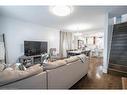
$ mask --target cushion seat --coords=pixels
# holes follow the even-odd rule
[[[28,70],[23,71],[19,70],[15,70],[11,68],[7,68],[2,72],[0,74],[0,86],[1,86],[8,83],[13,82],[26,78],[34,75],[42,72],[43,70],[42,66],[41,68],[39,64],[36,65],[32,66],[27,69]]]

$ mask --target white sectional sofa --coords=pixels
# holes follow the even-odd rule
[[[42,64],[44,65],[40,68],[39,64],[37,67],[36,65],[36,70],[33,71],[34,73],[32,76],[30,72],[32,72],[31,69],[26,71],[21,71],[24,72],[28,72],[25,75],[27,74],[27,77],[23,77],[22,73],[20,74],[20,78],[15,77],[15,78],[12,78],[11,81],[9,79],[5,80],[9,82],[2,83],[1,79],[0,82],[0,89],[69,89],[71,87],[84,76],[88,73],[88,67],[89,59],[84,55],[78,55],[80,56],[75,56],[62,60],[60,60],[48,63],[49,64]],[[31,68],[34,69],[35,67],[32,66]],[[35,72],[37,69],[38,73],[36,73]],[[15,79],[16,78],[17,78],[17,80]]]

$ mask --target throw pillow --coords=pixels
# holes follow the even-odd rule
[[[16,70],[24,70],[22,71],[26,70],[26,67],[21,63],[17,63],[15,64],[14,64],[13,68]]]
[[[3,64],[0,64],[0,71],[3,71],[5,67],[4,66]]]
[[[46,53],[41,55],[42,57],[42,65],[44,63],[48,63],[49,55],[50,54]]]
[[[0,72],[1,72],[6,68],[6,64],[2,64],[1,62],[0,67]]]

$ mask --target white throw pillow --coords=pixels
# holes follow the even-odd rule
[[[86,60],[86,56],[83,54],[76,56],[79,57],[83,64],[84,63],[85,63]]]

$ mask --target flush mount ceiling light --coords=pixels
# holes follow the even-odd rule
[[[75,35],[73,36],[81,36],[83,34],[78,32],[73,34]]]
[[[85,24],[74,24],[69,26],[68,25],[67,29],[73,31],[77,31],[86,30],[91,28],[91,25]]]
[[[58,16],[66,16],[72,13],[73,9],[71,6],[52,6],[54,7],[50,7],[50,9],[52,12],[54,14]]]

